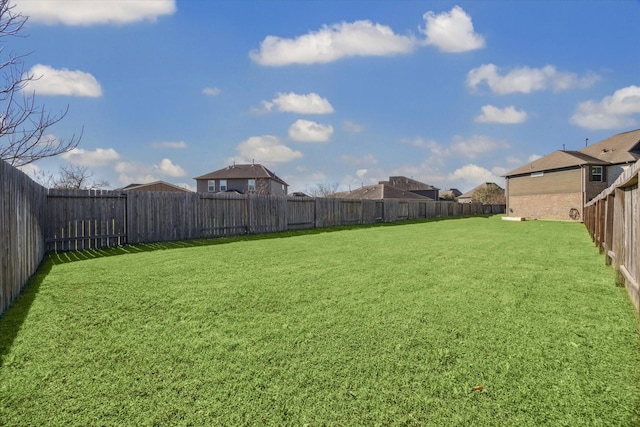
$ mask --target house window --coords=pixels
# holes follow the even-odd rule
[[[251,192],[255,191],[256,189],[256,180],[254,179],[248,179],[248,191]]]
[[[603,182],[603,176],[604,168],[601,166],[592,166],[591,169],[591,181],[594,182]]]
[[[208,183],[208,192],[215,192],[215,180],[209,180]]]
[[[540,177],[544,175],[544,172],[540,171],[541,172],[535,172],[531,173],[531,177]]]
[[[220,180],[220,191],[222,192],[227,191],[227,180]]]

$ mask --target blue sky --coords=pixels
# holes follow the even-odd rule
[[[96,178],[108,180],[112,189],[129,184],[163,180],[195,189],[193,178],[234,163],[264,163],[290,185],[290,191],[305,191],[319,184],[337,184],[339,190],[353,189],[401,174],[444,189],[455,187],[464,192],[487,180],[503,184],[502,174],[561,148],[578,149],[615,134],[640,127],[640,1],[400,1],[158,0],[16,0],[16,9],[30,17],[23,32],[28,37],[6,41],[5,52],[26,53],[24,68],[39,78],[25,89],[36,94],[38,103],[54,113],[70,107],[65,119],[50,129],[50,138],[64,139],[83,131],[81,143],[72,153],[35,163],[24,170],[56,171],[64,162],[88,167]]]

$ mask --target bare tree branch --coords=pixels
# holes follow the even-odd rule
[[[82,131],[79,136],[73,135],[69,140],[60,140],[46,136],[47,130],[65,117],[68,111],[68,107],[58,115],[53,115],[42,106],[35,105],[35,93],[25,95],[24,90],[28,83],[40,78],[24,72],[24,59],[26,55],[16,55],[10,52],[5,59],[0,61],[0,159],[5,160],[14,166],[22,166],[43,158],[55,156],[71,150],[76,147],[81,140]],[[0,0],[0,56],[4,55],[6,39],[13,37],[22,37],[20,34],[28,18],[15,11],[9,0]]]
[[[87,167],[72,165],[62,165],[60,169],[58,176],[50,179],[50,184],[51,188],[62,189],[99,189],[109,187],[109,182],[105,180],[92,180],[93,174]]]

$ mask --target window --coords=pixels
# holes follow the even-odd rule
[[[591,181],[594,182],[603,182],[603,167],[601,166],[592,166],[591,169]]]
[[[544,175],[544,172],[540,171],[541,172],[535,172],[531,173],[531,177],[540,177]]]
[[[254,179],[248,179],[248,191],[251,192],[256,190],[256,180]]]
[[[220,191],[222,192],[227,191],[227,180],[220,180]]]
[[[208,192],[215,192],[215,180],[209,180],[208,183]]]

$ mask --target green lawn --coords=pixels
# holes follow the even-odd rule
[[[129,254],[62,263],[49,264],[13,308],[0,319],[0,425],[329,425],[624,426],[640,424],[640,337],[637,318],[625,289],[614,285],[613,275],[581,224],[542,221],[517,223],[483,217],[227,240],[225,244],[182,244],[167,250],[144,251],[129,247]]]

